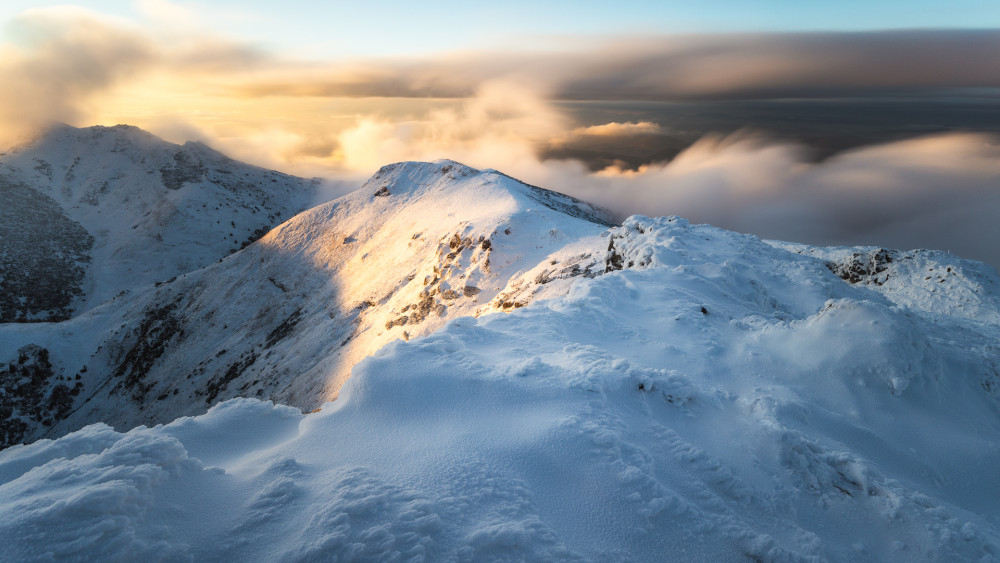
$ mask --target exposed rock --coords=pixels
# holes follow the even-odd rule
[[[20,443],[31,428],[39,423],[47,427],[64,418],[72,411],[75,397],[83,386],[78,380],[71,387],[65,382],[54,383],[60,379],[50,362],[48,350],[32,343],[19,349],[16,360],[0,365],[0,448]]]
[[[84,227],[66,216],[57,202],[48,196],[12,179],[0,177],[0,297],[0,322],[61,321],[72,316],[74,299],[82,294],[82,285],[94,240]]]
[[[850,258],[843,261],[827,263],[827,267],[840,278],[852,284],[863,283],[867,284],[882,285],[887,281],[889,274],[887,270],[896,257],[896,251],[879,248],[864,253],[860,252],[853,253]]]
[[[197,157],[182,149],[180,149],[175,152],[173,157],[174,163],[163,167],[160,170],[162,182],[168,189],[175,190],[182,188],[185,183],[192,182],[196,182],[202,179],[206,171],[204,164]]]
[[[296,309],[283,321],[268,334],[265,340],[265,348],[270,348],[283,339],[289,336],[302,317],[302,309]]]
[[[242,375],[245,370],[255,363],[259,356],[256,352],[250,351],[228,366],[225,372],[210,381],[206,387],[205,392],[205,402],[211,404],[219,394],[227,388],[229,383]]]
[[[134,400],[141,403],[152,386],[144,384],[144,379],[155,363],[165,352],[171,340],[175,338],[183,339],[184,335],[181,318],[175,311],[182,300],[182,295],[173,302],[147,310],[138,327],[133,330],[128,340],[129,344],[124,341],[120,345],[126,351],[113,361],[118,364],[112,373],[113,378],[123,380],[115,387],[131,391]]]

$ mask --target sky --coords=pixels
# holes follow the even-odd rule
[[[672,214],[764,236],[812,243],[941,248],[1000,265],[1000,236],[992,218],[1000,201],[995,160],[1000,117],[1000,3],[994,1],[816,2],[718,0],[710,2],[369,2],[96,0],[66,4],[4,0],[0,12],[0,145],[15,146],[56,120],[76,126],[134,124],[174,142],[201,141],[243,161],[300,175],[329,178],[328,198],[356,186],[381,165],[400,160],[455,159],[480,168],[496,168],[529,182],[593,200],[620,216]]]
[[[699,2],[659,0],[612,2],[581,0],[471,2],[452,0],[355,2],[311,0],[268,1],[264,0],[180,2],[169,4],[163,0],[94,0],[73,4],[120,18],[169,17],[176,22],[221,29],[270,49],[280,49],[306,57],[320,57],[423,54],[454,50],[547,45],[557,48],[562,38],[582,35],[826,31],[858,31],[931,28],[991,28],[1000,26],[1000,4],[990,0],[885,0],[878,2],[851,0],[805,2],[793,0],[704,0]],[[0,18],[7,20],[28,9],[50,4],[28,0],[5,0],[0,7]]]

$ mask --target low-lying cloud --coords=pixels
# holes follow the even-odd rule
[[[704,139],[686,150],[670,163],[645,166],[634,172],[610,168],[593,175],[578,165],[552,163],[545,178],[535,180],[606,207],[619,214],[675,215],[762,237],[826,245],[878,245],[893,248],[932,248],[949,250],[962,256],[1000,264],[1000,227],[995,219],[1000,211],[1000,141],[992,136],[966,134],[951,134],[854,149],[819,163],[811,162],[805,148],[748,135]]]

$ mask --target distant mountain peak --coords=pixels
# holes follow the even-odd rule
[[[127,125],[75,127],[62,123],[52,125],[33,141],[0,156],[0,178],[8,188],[0,194],[0,207],[5,207],[5,228],[13,233],[49,232],[38,228],[39,224],[64,226],[51,231],[59,236],[59,243],[31,241],[12,233],[5,242],[3,265],[19,274],[5,276],[0,283],[28,288],[35,294],[73,295],[74,304],[61,302],[50,307],[12,295],[0,312],[0,319],[57,320],[97,305],[126,289],[145,286],[209,265],[256,240],[270,228],[305,208],[314,199],[315,183],[236,161],[198,141],[178,146],[137,127]],[[64,264],[68,255],[74,257],[71,265]],[[9,306],[21,300],[24,306]],[[64,287],[69,279],[74,286]]]
[[[170,144],[149,132],[136,126],[121,124],[110,126],[98,125],[78,128],[62,122],[51,125],[45,129],[35,138],[18,148],[23,149],[32,147],[41,143],[54,142],[89,142],[106,137],[122,140],[150,142],[154,140],[163,143]]]

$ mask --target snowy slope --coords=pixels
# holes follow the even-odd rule
[[[144,286],[208,266],[262,234],[270,227],[304,209],[315,197],[316,183],[239,163],[199,143],[171,144],[137,128],[127,126],[78,128],[62,125],[49,130],[37,140],[0,157],[0,321],[31,320],[61,320],[91,308],[126,290]]]
[[[391,341],[430,334],[454,317],[521,307],[530,299],[512,300],[502,293],[511,280],[532,269],[552,253],[590,238],[599,240],[608,223],[598,211],[582,202],[525,184],[494,171],[480,171],[449,161],[434,163],[405,163],[384,167],[358,191],[294,217],[242,251],[204,269],[115,298],[103,306],[59,325],[0,325],[0,360],[15,363],[28,345],[45,348],[51,367],[21,391],[5,395],[20,420],[0,444],[61,435],[99,420],[121,428],[167,422],[179,416],[204,413],[215,402],[238,396],[260,397],[311,410],[334,398],[354,364]],[[48,405],[60,384],[70,387],[72,407],[58,403],[25,417],[31,403]],[[596,268],[599,243],[589,259]]]
[[[821,249],[772,243],[675,218],[632,218],[601,236],[584,235],[560,248],[537,248],[502,288],[473,279],[496,294],[485,307],[502,310],[503,292],[527,300],[507,313],[456,318],[423,338],[395,339],[356,366],[337,400],[313,414],[244,398],[222,403],[203,416],[122,433],[100,424],[55,440],[0,451],[0,537],[0,560],[38,560],[50,558],[307,561],[343,559],[398,560],[996,561],[1000,556],[1000,485],[993,475],[1000,464],[1000,327],[994,319],[997,275],[989,267],[937,253],[901,253],[881,285],[842,268],[875,249]],[[277,245],[301,221],[335,213],[343,201],[285,225],[258,246]],[[925,273],[932,269],[954,275],[932,287]],[[339,231],[360,241],[377,240],[368,256],[390,241]],[[300,254],[305,261],[325,260],[318,246]],[[352,298],[367,299],[360,287],[341,290]],[[422,175],[420,167],[406,166],[405,175]],[[382,188],[376,177],[364,193]]]

